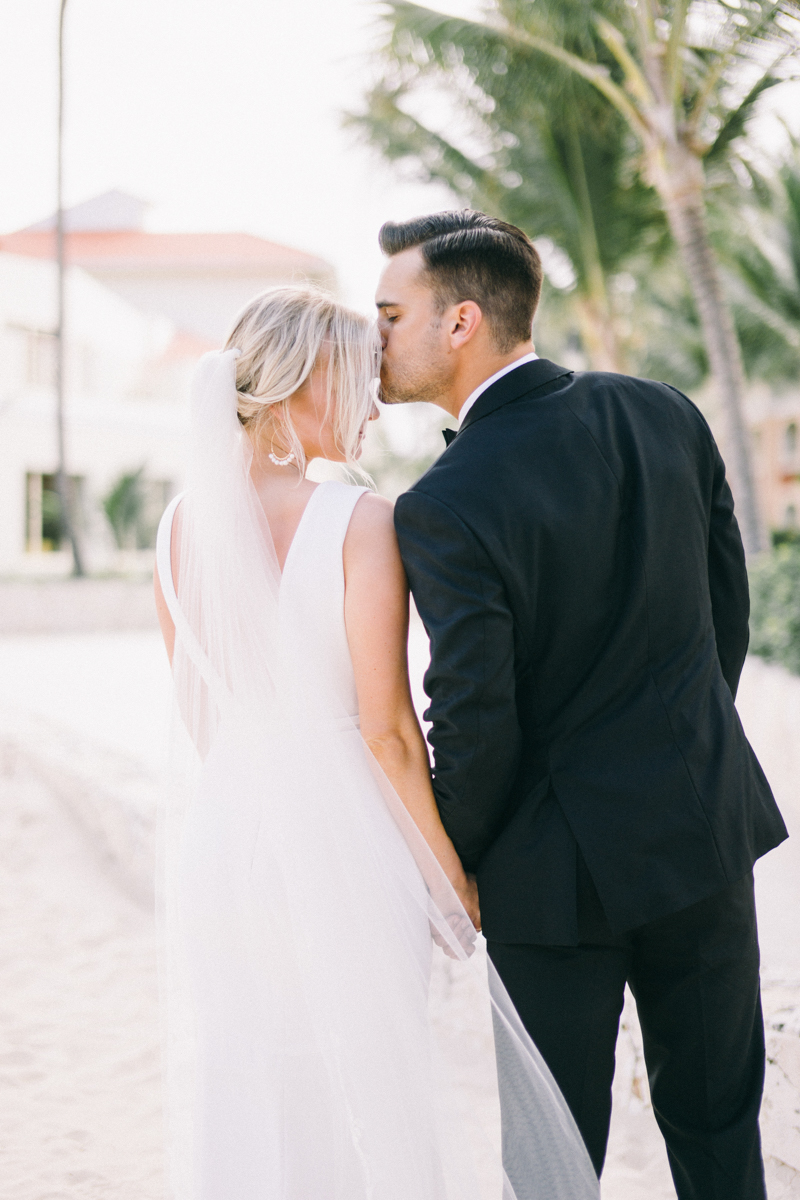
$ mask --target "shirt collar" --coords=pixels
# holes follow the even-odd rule
[[[481,395],[494,383],[520,366],[537,360],[539,356],[534,352],[525,355],[504,367],[483,382],[474,390],[461,407],[458,417],[459,430],[466,416]]]

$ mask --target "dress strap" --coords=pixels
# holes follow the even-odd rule
[[[309,572],[314,574],[323,587],[337,586],[336,581],[342,574],[342,549],[354,508],[363,494],[371,489],[329,480],[319,483],[307,504],[291,545],[284,566],[281,591],[293,590],[292,583],[302,578],[309,584]]]
[[[175,513],[179,504],[183,499],[186,493],[182,492],[173,498],[165,510],[160,520],[157,533],[156,554],[156,564],[161,590],[173,621],[177,624],[176,613],[179,609],[178,600],[173,577],[171,557],[171,537]]]
[[[329,527],[331,531],[335,530],[334,542],[343,545],[354,510],[361,497],[371,489],[363,486],[357,486],[336,482],[330,490],[332,495],[326,502],[326,508],[329,504]]]

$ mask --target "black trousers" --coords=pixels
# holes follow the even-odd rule
[[[598,1176],[603,1168],[608,1136],[616,1043],[626,981],[636,999],[654,1113],[667,1145],[669,1161],[679,1200],[762,1200],[766,1198],[758,1122],[765,1070],[764,1038],[759,981],[759,958],[752,874],[703,902],[619,936],[610,931],[586,867],[579,855],[578,878],[579,946],[488,944],[488,951],[524,1024],[548,1064],[578,1124]]]

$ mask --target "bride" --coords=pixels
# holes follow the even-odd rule
[[[390,503],[363,487],[306,479],[308,461],[319,458],[355,466],[368,422],[379,416],[372,394],[381,349],[372,323],[313,289],[280,287],[255,298],[237,320],[224,351],[203,358],[193,381],[190,487],[167,508],[159,528],[155,587],[159,616],[173,671],[177,708],[188,736],[189,786],[176,789],[164,823],[162,874],[172,1191],[181,1200],[582,1200],[599,1195],[597,1181],[569,1111],[481,949],[478,895],[441,823],[431,787],[428,755],[410,697],[407,666],[408,590],[396,543]],[[446,981],[437,991],[472,996],[474,1024],[495,1032],[485,1095],[464,1086],[464,1069],[430,1005],[432,968]],[[469,975],[472,991],[460,989],[459,975]]]

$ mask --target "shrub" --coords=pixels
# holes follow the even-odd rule
[[[121,475],[103,500],[103,507],[107,518],[111,526],[117,545],[120,549],[135,548],[137,539],[137,532],[144,506],[143,487],[143,478],[144,466],[135,471]]]
[[[751,609],[750,629],[751,633],[750,652],[777,663],[800,676],[800,541],[787,539],[778,543],[771,552],[760,556],[750,568]]]

